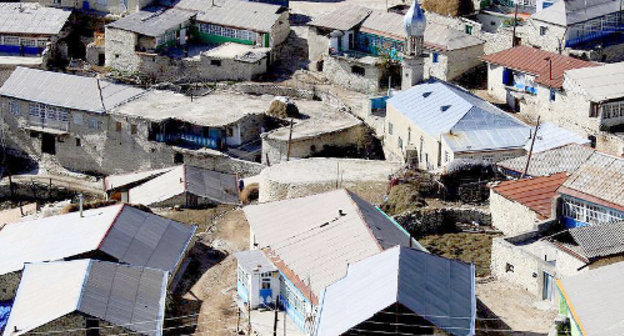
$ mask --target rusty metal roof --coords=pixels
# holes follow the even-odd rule
[[[481,57],[483,61],[519,71],[536,75],[535,82],[549,87],[560,89],[562,87],[564,76],[564,72],[568,70],[593,66],[597,66],[597,63],[590,62],[526,46],[519,46]],[[550,63],[547,59],[552,60],[552,71],[550,68]]]
[[[568,173],[558,173],[553,175],[520,180],[508,181],[503,182],[492,188],[497,193],[509,200],[517,202],[529,208],[537,213],[539,218],[543,220],[550,218],[552,214],[552,199],[557,195],[557,190],[568,178]]]

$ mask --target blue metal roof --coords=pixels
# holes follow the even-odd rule
[[[441,81],[435,81],[418,85],[399,93],[386,102],[395,108],[430,136],[436,138],[443,137],[453,151],[469,151],[520,148],[525,145],[530,135],[530,127],[488,102],[460,88]]]

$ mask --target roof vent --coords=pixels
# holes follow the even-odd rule
[[[447,111],[451,106],[452,105],[444,105],[440,107],[440,110],[443,112]]]
[[[425,92],[421,95],[425,98],[426,98],[431,95],[432,92]]]
[[[341,209],[339,209],[338,212],[340,216],[344,216],[347,214]]]

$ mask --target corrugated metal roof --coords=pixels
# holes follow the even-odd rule
[[[13,33],[53,35],[59,34],[69,18],[71,11],[62,9],[46,7],[33,3],[0,3],[0,33],[4,33],[8,34]]]
[[[258,32],[270,33],[272,26],[278,23],[279,18],[285,9],[281,6],[270,4],[257,2],[237,0],[216,0],[214,7],[211,1],[191,0],[181,0],[175,6],[175,8],[199,11],[196,18],[197,22],[209,23],[242,29],[246,29]]]
[[[387,247],[399,244],[409,245],[409,237],[406,232],[372,205],[347,190],[342,189],[321,194],[245,207],[244,210],[256,242],[260,248],[268,247],[266,256],[289,277],[289,279],[315,304],[319,294],[329,285],[344,275],[348,264],[378,253]]]
[[[516,180],[512,181],[505,181],[492,188],[497,193],[509,200],[522,204],[537,213],[540,220],[548,219],[552,217],[552,200],[557,194],[557,189],[568,179],[568,174],[564,172],[548,176],[542,176],[529,179]]]
[[[195,11],[184,10],[175,8],[157,7],[148,7],[124,17],[107,25],[107,27],[120,29],[152,37],[158,37],[164,34],[168,30],[177,28],[186,23],[197,14]]]
[[[594,102],[601,102],[607,100],[616,99],[624,97],[624,85],[621,84],[624,82],[624,62],[607,64],[596,67],[569,70],[564,73],[565,80],[570,80],[587,93],[589,99]]]
[[[384,36],[402,41],[405,39],[405,29],[403,23],[404,16],[396,13],[377,10],[372,10],[369,16],[364,19],[361,26],[361,31]]]
[[[129,206],[119,205],[111,206],[84,211],[83,217],[77,212],[7,225],[4,229],[0,230],[0,266],[0,274],[21,270],[24,263],[60,260],[92,251],[99,250],[123,262],[135,265],[157,268],[172,272],[179,263],[196,229],[194,226],[188,226]]]
[[[105,108],[103,108],[97,78],[87,77],[21,67],[17,67],[0,89],[0,95],[72,109],[99,113],[103,113],[136,97],[145,92],[141,89],[126,85],[116,84],[104,80],[99,81]]]
[[[585,256],[589,258],[603,257],[623,253],[624,251],[624,222],[620,222],[616,223],[610,223],[599,225],[591,225],[570,229],[569,232],[577,243],[581,246]]]
[[[622,318],[624,314],[624,283],[622,279],[624,272],[624,262],[619,262],[558,280],[559,287],[563,289],[566,302],[574,311],[587,336],[612,336],[621,335],[624,325]]]
[[[438,138],[442,135],[452,149],[456,151],[471,151],[489,149],[521,148],[525,144],[530,132],[529,127],[483,99],[479,98],[464,90],[442,81],[436,81],[418,85],[394,95],[387,102],[433,138]]]
[[[405,247],[397,246],[353,264],[349,266],[347,275],[327,288],[323,295],[315,335],[320,336],[340,335],[372,317],[378,312],[397,302],[411,310],[417,315],[422,315],[429,322],[452,335],[474,335],[476,308],[474,266]]]
[[[114,325],[122,325],[127,329],[149,335],[162,335],[166,295],[167,273],[159,270],[123,265],[114,263],[90,260],[74,260],[57,262],[29,264],[25,267],[4,336],[20,335],[73,312],[80,312],[106,321]],[[14,334],[14,328],[20,330]]]
[[[142,204],[146,206],[164,201],[186,192],[200,197],[207,198],[217,203],[232,204],[239,204],[238,185],[235,175],[222,173],[198,167],[186,165],[181,165],[141,185],[134,187],[129,190],[129,202],[135,204]]]
[[[541,152],[573,143],[584,145],[588,145],[592,142],[586,138],[582,137],[575,133],[552,123],[541,123],[537,131],[537,136],[533,148],[533,153]],[[529,151],[531,146],[532,136],[527,142],[524,148]]]
[[[532,155],[527,175],[532,176],[542,176],[554,174],[560,172],[565,172],[572,173],[577,170],[580,165],[587,160],[594,151],[591,147],[575,144],[570,144],[561,147],[543,151]],[[496,163],[497,165],[505,169],[514,171],[521,174],[525,168],[528,155],[514,158]]]
[[[345,6],[335,10],[313,19],[308,25],[333,30],[339,30],[343,31],[350,30],[356,26],[361,24],[363,20],[371,14],[373,10],[363,7],[355,5],[348,6]],[[402,20],[401,18],[400,24],[402,24]]]
[[[612,13],[617,13],[620,9],[620,2],[612,0],[563,0],[557,1],[551,6],[542,10],[531,16],[531,19],[547,22],[562,26],[567,26],[597,18]]]
[[[254,271],[255,270],[260,273],[268,272],[277,271],[277,268],[268,260],[263,252],[259,250],[252,250],[248,251],[244,251],[238,252],[234,254],[238,262],[238,265],[248,272]]]
[[[439,49],[443,51],[462,49],[477,45],[484,44],[484,41],[472,35],[467,34],[463,32],[444,25],[432,23],[427,23],[424,36],[424,44],[425,48],[435,49]]]
[[[126,186],[148,180],[167,172],[168,172],[176,167],[168,167],[166,168],[142,171],[125,174],[120,174],[110,175],[106,177],[104,182],[106,191],[114,189],[118,189]]]
[[[518,46],[505,50],[484,56],[481,59],[486,62],[502,66],[523,72],[527,72],[536,76],[535,82],[550,87],[561,89],[564,78],[564,72],[568,70],[587,67],[594,67],[599,64],[590,62],[527,46]],[[547,59],[548,57],[552,62],[552,70],[551,63]]]
[[[564,187],[609,203],[624,210],[624,158],[619,158],[598,152],[594,152],[570,177],[563,185]]]

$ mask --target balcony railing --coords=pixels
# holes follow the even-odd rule
[[[157,142],[176,143],[182,142],[198,146],[203,147],[214,149],[218,149],[219,142],[218,139],[200,136],[189,134],[156,134],[155,139]]]
[[[67,121],[52,120],[50,119],[35,117],[29,117],[28,121],[30,125],[43,128],[49,128],[57,130],[65,131],[69,131],[69,122]]]

